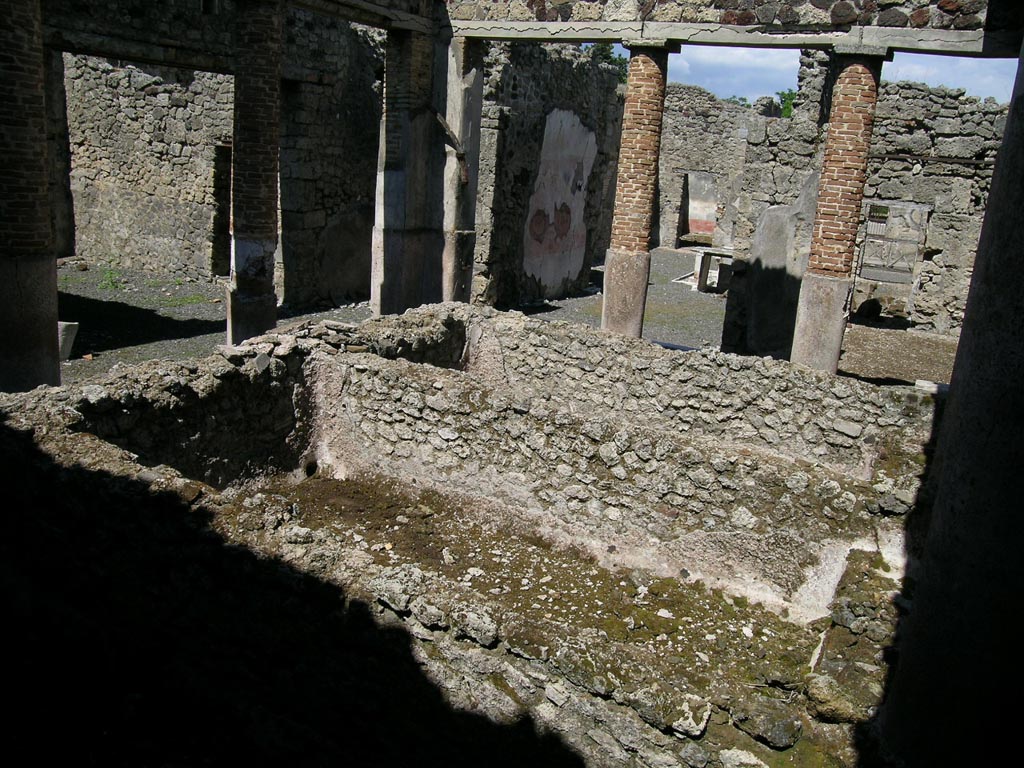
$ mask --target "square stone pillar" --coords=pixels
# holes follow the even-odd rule
[[[853,282],[852,274],[877,97],[883,56],[839,54],[835,61],[837,76],[833,90],[823,164],[819,181],[817,204],[808,266],[801,283],[791,356],[792,362],[832,373],[836,371],[846,325]]]
[[[669,48],[655,47],[648,41],[642,44],[628,45],[631,51],[618,162],[611,242],[606,255],[602,312],[602,328],[633,337],[641,337],[650,268],[650,244],[656,192]]]
[[[280,93],[283,13],[282,0],[243,0],[238,6],[236,34],[237,56],[234,83],[234,123],[232,157],[232,224],[231,282],[227,307],[227,342],[236,344],[273,328],[276,324],[277,297],[274,291],[274,262],[279,240],[278,217],[278,188],[280,141]]]
[[[50,203],[50,172],[47,133],[44,54],[39,0],[15,0],[5,5],[4,22],[0,31],[0,105],[0,154],[3,164],[3,179],[0,183],[0,327],[5,335],[0,346],[0,391],[24,391],[42,384],[60,384],[57,319],[57,278]]]
[[[375,216],[372,244],[371,309],[375,315],[399,313],[422,304],[441,301],[445,240],[443,228],[444,208],[443,184],[445,161],[445,134],[437,104],[443,102],[446,77],[435,77],[435,67],[442,73],[447,63],[446,45],[423,33],[393,29],[387,32],[385,67],[384,106],[378,164]]]
[[[448,134],[444,181],[444,210],[443,301],[470,301],[476,238],[475,222],[479,169],[481,114],[483,95],[483,69],[484,47],[481,41],[457,37],[448,46],[446,124]]]

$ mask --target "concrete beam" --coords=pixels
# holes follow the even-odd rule
[[[234,74],[234,60],[230,52],[216,53],[204,49],[178,46],[168,42],[157,44],[144,40],[137,40],[102,34],[74,31],[47,25],[44,29],[44,43],[48,49],[84,55],[117,59],[226,74]]]
[[[432,34],[437,31],[437,24],[431,19],[362,0],[289,0],[289,6],[305,9],[321,14],[388,29],[399,29]]]
[[[573,21],[560,22],[463,21],[450,20],[454,35],[497,40],[551,42],[619,42],[626,39],[637,42],[650,38],[651,42],[668,40],[682,44],[776,48],[831,48],[838,44],[865,48],[978,57],[1016,57],[1019,50],[1020,35],[987,33],[983,30],[921,29],[875,27],[856,27],[848,31],[831,29],[794,31],[760,26],[752,27],[707,23]]]

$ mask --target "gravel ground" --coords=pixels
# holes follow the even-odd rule
[[[59,314],[61,320],[79,322],[80,326],[69,360],[62,365],[62,379],[65,384],[77,383],[105,375],[113,366],[155,359],[179,360],[206,356],[226,341],[226,279],[197,281],[127,269],[88,264],[74,258],[58,264]],[[297,313],[279,307],[279,323],[326,318],[355,323],[371,317],[368,303],[362,303],[320,311]]]
[[[153,359],[184,359],[206,356],[225,341],[225,308],[226,280],[198,281],[92,264],[73,258],[58,264],[60,320],[81,323],[70,360],[62,364],[63,383],[74,384],[104,375],[115,365]],[[903,329],[892,321],[852,325],[848,326],[839,373],[882,383],[911,383],[921,379],[948,384],[957,340]],[[692,291],[689,285],[671,282],[685,270],[670,254],[656,252],[652,266],[644,328],[644,339],[693,348],[719,345],[726,296]],[[587,295],[522,308],[539,319],[600,325],[601,293],[596,288]],[[278,311],[281,324],[327,318],[355,324],[371,316],[366,301],[357,304],[311,312],[295,313],[284,307]]]

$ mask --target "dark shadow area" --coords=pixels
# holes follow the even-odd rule
[[[514,308],[525,315],[529,316],[556,311],[559,307],[547,301],[540,302],[522,305]]]
[[[528,717],[508,727],[450,707],[410,654],[410,638],[402,629],[377,627],[366,604],[350,599],[338,588],[225,541],[211,528],[212,511],[170,493],[152,493],[143,482],[77,466],[64,469],[36,448],[29,436],[0,423],[0,459],[18,483],[5,489],[7,519],[1,573],[8,609],[9,660],[5,694],[8,701],[8,751],[32,756],[32,763],[119,766],[289,765],[404,766],[416,764],[454,766],[577,766],[583,763],[555,737],[538,735]]]
[[[866,316],[858,311],[849,316],[848,322],[852,324],[875,328],[894,330],[908,330],[916,326],[909,318],[892,315],[888,315]]]
[[[874,377],[842,370],[841,367],[836,373],[837,377],[847,378],[878,386],[903,386],[912,385],[916,382],[901,378],[888,376]]]
[[[230,275],[231,241],[230,223],[231,219],[231,186],[232,146],[224,144],[214,146],[213,169],[213,196],[215,208],[212,222],[210,271],[213,275],[226,277]]]
[[[161,315],[155,310],[143,308],[116,301],[103,301],[60,291],[58,295],[59,320],[81,323],[74,347],[76,356],[86,353],[100,352],[164,340],[190,338],[224,331],[225,324],[224,320],[177,319]]]
[[[767,356],[788,360],[791,352],[801,281],[789,273],[787,269],[765,267],[758,261],[748,262],[737,258],[733,263],[733,270],[727,294],[721,345],[722,351],[746,355]]]
[[[905,519],[905,552],[907,559],[907,567],[899,595],[892,601],[898,612],[897,626],[892,644],[884,651],[887,670],[885,690],[889,691],[900,660],[901,631],[912,608],[919,575],[919,565],[924,549],[940,470],[935,461],[936,449],[947,401],[946,390],[935,396],[930,437],[923,449],[924,457],[920,490]],[[871,720],[855,725],[854,739],[858,754],[858,768],[899,768],[904,765],[923,766],[952,765],[960,763],[938,763],[933,761],[934,755],[919,762],[904,763],[891,757],[881,743],[880,720],[884,716],[885,702],[884,698],[879,711]],[[937,676],[945,675],[945,670],[933,670]],[[951,701],[938,706],[959,706]]]

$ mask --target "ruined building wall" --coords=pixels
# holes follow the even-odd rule
[[[602,260],[609,241],[623,98],[616,90],[617,76],[612,68],[593,64],[588,55],[573,46],[520,44],[494,44],[487,58],[481,134],[480,188],[477,211],[477,242],[474,287],[474,300],[509,305],[562,295],[587,286],[590,264]]]
[[[83,621],[70,636],[117,648],[146,636],[164,605],[185,605],[222,590],[195,589],[193,579],[172,600],[150,550],[119,546],[118,530],[183,559],[173,520],[237,556],[251,550],[291,582],[304,575],[316,577],[315,621],[287,616],[269,634],[267,652],[238,654],[238,643],[268,632],[222,632],[223,599],[169,640],[173,670],[205,671],[211,657],[246,661],[213,679],[191,674],[179,706],[158,708],[154,731],[178,741],[183,730],[166,716],[229,681],[215,701],[239,702],[231,721],[250,722],[257,706],[273,713],[282,695],[239,696],[237,682],[280,660],[280,639],[320,621],[339,605],[380,622],[397,641],[346,645],[344,632],[323,633],[322,644],[370,671],[365,688],[404,704],[417,699],[392,683],[388,647],[406,648],[463,719],[472,714],[556,732],[587,766],[857,765],[853,725],[874,716],[886,675],[903,564],[903,519],[936,403],[908,388],[880,388],[778,363],[703,352],[682,353],[590,329],[450,303],[349,327],[327,321],[265,335],[188,364],[153,361],[81,386],[0,397],[0,452],[20,471],[19,501],[50,494],[58,505],[53,529],[75,546],[54,560],[63,570],[25,583],[30,602],[50,622],[81,615],[52,584],[76,584],[104,569],[79,568],[72,549],[114,566],[112,582],[89,580],[81,591],[130,608],[107,622]],[[807,415],[825,433],[806,459],[781,454],[758,419],[751,441],[736,438],[747,408],[789,426]],[[348,755],[364,738],[338,737],[337,692],[352,684],[321,685],[322,674],[301,700],[321,690],[310,717],[278,717]],[[422,712],[374,708],[375,723],[420,722]],[[224,554],[204,559],[187,550],[189,563],[213,562],[210,583],[225,583]],[[127,738],[138,731],[139,717],[117,718],[100,710]],[[22,546],[5,559],[34,574]],[[828,445],[855,461],[847,470],[830,461]],[[234,446],[243,423],[263,438]],[[416,733],[395,752],[406,755],[427,737]],[[20,540],[50,542],[54,535],[39,528]],[[358,687],[351,711],[365,711],[364,687]],[[370,740],[376,762],[390,734]],[[296,740],[269,729],[291,755]],[[238,577],[251,591],[254,570],[245,568]],[[158,610],[139,619],[135,606],[155,604]],[[844,409],[855,423],[832,421]],[[311,679],[300,669],[286,683]],[[256,485],[269,472],[290,473]],[[123,567],[123,552],[142,567]]]
[[[733,246],[735,216],[738,190],[734,186],[742,171],[746,159],[749,134],[764,133],[765,118],[748,109],[719,100],[701,87],[669,82],[666,93],[659,173],[659,199],[658,244],[663,247],[675,248],[680,236],[706,234],[718,246]],[[690,231],[688,208],[695,208],[706,196],[716,200],[715,231],[706,233]]]
[[[196,277],[209,276],[217,203],[215,187],[228,181],[222,176],[214,178],[218,147],[230,146],[232,128],[232,79],[228,76],[143,65],[125,66],[104,59],[64,54],[72,165],[71,186],[75,202],[76,252],[87,259],[125,267],[151,268]],[[219,172],[231,173],[229,164]]]
[[[995,161],[1006,120],[1007,106],[989,98],[983,100],[965,95],[962,89],[930,88],[918,83],[883,83],[877,108],[876,125],[865,193],[865,203],[909,200],[926,207],[921,224],[924,228],[921,258],[916,261],[909,291],[895,293],[896,302],[905,301],[906,312],[915,324],[943,333],[958,333],[961,325]],[[862,277],[857,289],[865,294],[874,286]],[[866,225],[862,224],[862,239]]]
[[[74,197],[77,253],[90,261],[202,278],[227,272],[230,246],[229,219],[233,98],[231,76],[65,54],[68,121],[72,148],[72,189]],[[295,304],[339,302],[368,293],[369,255],[380,109],[380,49],[374,32],[294,9],[287,15],[285,33],[286,58],[282,82],[281,185],[282,235],[278,289],[282,300]]]
[[[339,303],[368,296],[370,279],[370,246],[373,223],[383,66],[382,33],[292,8],[286,18],[284,80],[282,86],[281,185],[282,241],[279,257],[284,261],[277,273],[279,297],[290,304]]]
[[[875,296],[890,310],[907,315],[917,326],[943,333],[959,332],[991,173],[1006,117],[1006,105],[967,96],[962,90],[885,81],[880,90],[857,254],[866,254],[866,263],[899,262],[902,251],[907,272],[896,282],[879,282],[868,265],[857,281],[855,304]],[[702,170],[705,163],[713,175],[718,209],[716,245],[734,245],[738,254],[798,278],[804,269],[809,248],[809,219],[813,219],[814,177],[819,167],[828,102],[828,57],[825,53],[805,51],[801,58],[798,98],[791,118],[766,118],[688,86],[670,85],[665,121],[675,135],[662,144],[662,241],[679,224],[682,170]],[[774,237],[765,217],[768,210],[790,221],[787,238]],[[868,224],[868,211],[889,210],[887,223]]]
[[[204,278],[226,273],[230,243],[228,231],[232,121],[231,77],[68,55],[68,117],[71,131],[78,254],[92,261]],[[514,304],[571,292],[588,285],[590,264],[601,260],[608,243],[621,110],[615,74],[572,46],[495,46],[487,59],[487,90],[483,109],[480,195],[475,297],[484,301]],[[288,304],[342,303],[368,294],[383,69],[380,33],[294,9],[287,14],[282,93],[281,160],[281,238],[277,274],[278,295]]]
[[[671,82],[667,89],[659,184],[660,246],[675,248],[679,231],[686,228],[681,218],[686,214],[687,200],[694,201],[694,182],[705,184],[716,202],[715,228],[711,244],[745,251],[749,248],[759,217],[768,207],[794,201],[814,167],[813,158],[819,137],[819,126],[808,112],[797,110],[791,119],[769,118],[756,110],[717,99],[713,94],[698,87]]]
[[[779,29],[812,26],[859,26],[978,29],[984,25],[988,8],[988,0],[884,0],[877,2],[866,0],[791,0],[781,2],[773,0],[656,0],[652,4],[611,0],[567,2],[555,4],[517,0],[500,0],[496,2],[476,0],[446,0],[452,19],[475,19],[527,21],[634,21],[641,17],[651,22],[708,22],[735,25],[756,25]]]

